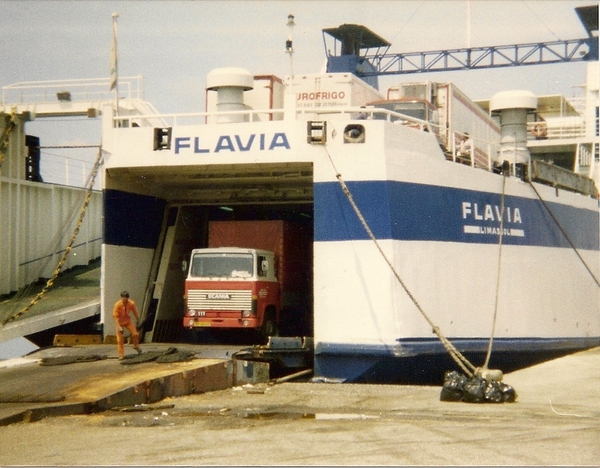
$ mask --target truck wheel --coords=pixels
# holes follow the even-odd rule
[[[261,344],[266,344],[270,336],[277,336],[277,328],[274,315],[272,312],[266,314],[264,321],[259,331],[259,339]]]

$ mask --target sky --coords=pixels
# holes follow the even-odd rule
[[[161,113],[204,112],[205,77],[212,69],[227,66],[243,67],[254,74],[273,74],[283,78],[290,74],[290,57],[285,52],[285,41],[288,37],[287,16],[293,13],[296,25],[293,29],[293,74],[320,72],[325,62],[325,48],[321,30],[347,23],[362,24],[393,44],[389,52],[410,52],[585,38],[586,34],[574,10],[576,6],[592,5],[594,0],[533,1],[447,0],[344,1],[340,0],[303,1],[203,1],[144,1],[35,1],[1,0],[3,13],[0,18],[0,55],[5,61],[0,68],[0,86],[29,81],[109,77],[112,13],[118,13],[119,76],[144,76],[146,99]],[[573,95],[575,86],[584,82],[585,66],[582,62],[502,69],[381,77],[380,88],[384,89],[403,81],[452,81],[473,100],[490,98],[495,92],[511,89],[526,89],[538,95],[551,94]],[[82,183],[96,151],[42,150],[42,174],[47,182],[60,173],[60,183]],[[41,120],[30,123],[28,132],[42,137],[42,145],[98,144],[100,140],[99,120],[80,120],[76,130],[63,123],[61,128],[70,128],[66,136]]]
[[[241,66],[256,74],[289,75],[289,59],[283,48],[288,35],[287,15],[294,14],[294,70],[296,74],[318,72],[324,63],[325,55],[321,29],[347,23],[363,24],[392,43],[391,52],[406,52],[545,41],[586,37],[574,9],[578,6],[594,4],[594,0],[546,1],[437,0],[353,1],[330,0],[318,1],[105,1],[2,1],[3,14],[0,20],[0,46],[6,62],[0,69],[0,82],[2,86],[21,81],[108,77],[112,18],[112,12],[118,13],[120,76],[144,75],[146,82],[146,98],[162,112],[190,112],[203,109],[205,77],[211,69],[224,66]],[[569,84],[583,69],[575,64],[564,64],[548,81],[545,76],[553,66],[529,67],[519,75],[518,83],[544,93]],[[514,75],[497,70],[458,72],[454,74],[465,92],[475,99],[488,97],[490,92],[506,89],[506,77]]]

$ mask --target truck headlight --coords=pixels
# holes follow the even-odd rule
[[[192,317],[194,317],[196,314],[196,310],[190,310],[188,315]]]
[[[251,315],[251,311],[249,310],[243,310],[242,313],[242,315],[244,318],[252,316]]]

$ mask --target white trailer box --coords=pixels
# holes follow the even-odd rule
[[[456,154],[457,142],[467,136],[471,140],[473,159],[471,163],[475,166],[489,169],[491,162],[486,154],[490,154],[493,149],[499,147],[500,141],[500,129],[498,124],[485,110],[470,99],[454,85],[450,83],[422,82],[418,83],[404,83],[388,90],[388,99],[426,99],[438,110],[437,117],[439,121],[431,123],[439,125],[439,139],[442,147],[447,154]]]
[[[295,97],[296,110],[305,111],[313,109],[321,111],[331,108],[339,109],[345,107],[360,107],[371,101],[383,99],[383,94],[354,75],[349,73],[334,73],[326,75],[314,74],[300,75],[294,76],[292,90]],[[309,112],[308,118],[318,118],[316,113],[311,117]]]

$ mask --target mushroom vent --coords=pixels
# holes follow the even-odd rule
[[[246,110],[247,106],[244,103],[244,99],[243,95],[244,91],[253,89],[254,76],[246,70],[241,68],[222,68],[211,71],[207,76],[207,90],[217,91],[217,108],[218,112],[233,112]],[[233,113],[220,115],[217,119],[218,123],[224,123],[243,122],[249,120],[246,114]]]
[[[501,148],[498,155],[498,164],[506,160],[514,164],[528,164],[530,160],[530,155],[527,146],[527,113],[537,108],[537,97],[532,93],[528,91],[506,91],[495,94],[490,101],[490,110],[494,113],[500,113],[501,139]]]

